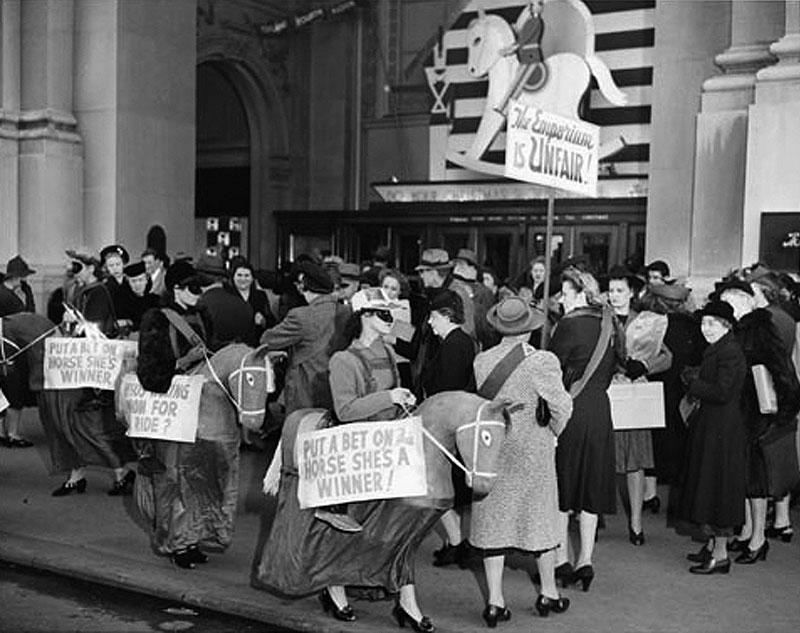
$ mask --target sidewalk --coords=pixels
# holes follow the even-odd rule
[[[239,509],[233,545],[225,554],[212,554],[210,564],[183,571],[151,553],[146,534],[136,522],[131,498],[107,497],[111,474],[90,469],[86,494],[53,499],[49,494],[64,478],[48,476],[45,441],[34,411],[26,411],[23,427],[26,436],[36,442],[35,449],[0,449],[0,560],[114,586],[302,631],[396,631],[390,602],[354,602],[358,622],[343,624],[323,613],[316,598],[288,601],[249,587],[250,572],[271,523],[274,504],[261,494],[260,487],[268,456],[260,453],[243,453]],[[514,616],[498,627],[504,631],[698,631],[709,632],[796,631],[800,625],[800,536],[790,544],[772,541],[767,562],[749,566],[734,565],[729,576],[702,577],[688,574],[684,555],[698,546],[665,527],[663,514],[645,516],[646,545],[637,548],[628,544],[625,517],[621,513],[607,519],[607,528],[601,531],[595,555],[596,580],[587,594],[573,588],[563,592],[573,602],[567,614],[539,618],[532,609],[537,592],[530,580],[530,562],[521,558],[508,561],[505,582],[506,601]],[[432,551],[440,545],[433,534],[423,543],[417,565],[417,590],[421,607],[441,632],[484,631],[482,587],[482,573],[431,567]],[[793,512],[794,526],[800,528],[800,512]]]

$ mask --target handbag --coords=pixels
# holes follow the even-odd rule
[[[792,490],[800,481],[800,469],[796,447],[797,419],[787,424],[772,424],[759,436],[757,441],[762,453],[766,467],[768,491],[772,498],[782,498]]]
[[[692,397],[687,394],[682,397],[679,403],[678,408],[680,414],[683,421],[686,426],[689,426],[691,422],[699,410],[701,404],[700,400]]]

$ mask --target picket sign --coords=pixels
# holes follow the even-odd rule
[[[352,423],[344,424],[321,430],[299,433],[295,445],[295,462],[299,469],[298,501],[301,508],[317,507],[366,500],[419,496],[427,495],[427,484],[421,418],[417,416],[398,420]]]
[[[666,427],[663,393],[663,384],[659,382],[634,382],[629,384],[619,383],[612,384],[607,391],[610,400],[612,421],[614,430],[651,429],[664,428]]]
[[[134,438],[165,440],[188,443],[195,442],[198,423],[200,399],[205,378],[201,375],[177,375],[173,377],[169,390],[164,394],[147,391],[141,385],[135,373],[128,373],[123,376],[120,387],[119,410],[128,426],[127,435]]]
[[[137,356],[137,341],[103,339],[97,338],[50,337],[45,339],[44,368],[44,388],[57,390],[81,388],[85,387],[108,390],[114,390],[117,379],[127,361]]]

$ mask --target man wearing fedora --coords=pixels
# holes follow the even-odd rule
[[[344,326],[351,314],[350,307],[338,302],[334,293],[334,284],[329,274],[318,264],[305,260],[297,265],[298,277],[303,297],[307,305],[292,308],[280,323],[264,332],[261,338],[261,344],[267,344],[270,350],[282,350],[288,352],[289,360],[282,397],[287,415],[300,408],[318,407],[330,409],[333,405],[330,391],[328,366],[331,354],[345,348]]]
[[[34,444],[18,435],[23,406],[35,406],[35,401],[27,387],[27,371],[19,371],[19,367],[14,367],[9,371],[0,372],[0,385],[9,402],[9,408],[0,415],[0,445],[12,448],[28,448]],[[0,317],[23,312],[35,312],[35,307],[32,290],[25,280],[30,275],[35,273],[18,254],[8,262],[5,273],[0,284]]]

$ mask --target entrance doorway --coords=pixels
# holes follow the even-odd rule
[[[197,155],[195,193],[195,251],[199,253],[207,250],[217,252],[227,259],[237,255],[249,256],[247,251],[251,203],[251,136],[246,112],[241,96],[225,70],[225,65],[208,62],[197,67],[196,112]]]

